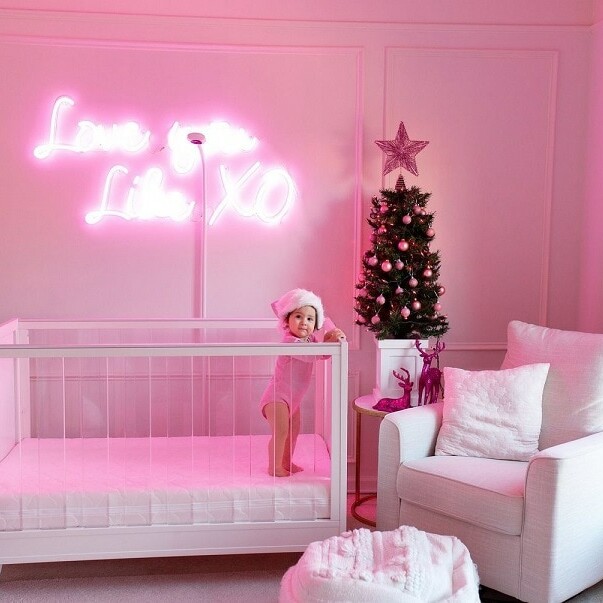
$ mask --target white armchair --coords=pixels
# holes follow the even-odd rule
[[[515,321],[509,324],[508,349],[502,368],[510,368],[532,363],[549,362],[550,367],[542,399],[542,425],[539,450],[529,460],[521,461],[469,456],[434,455],[439,431],[442,424],[444,402],[390,413],[381,423],[379,443],[377,526],[378,530],[390,530],[404,523],[428,532],[457,536],[469,549],[483,585],[531,603],[564,601],[603,579],[603,335],[577,333],[544,328]]]

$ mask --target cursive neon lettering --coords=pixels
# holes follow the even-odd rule
[[[113,181],[117,173],[128,174],[127,168],[116,164],[109,171],[106,178],[99,209],[88,212],[85,217],[85,221],[89,224],[95,224],[104,218],[110,216],[130,220],[134,219],[145,220],[160,218],[170,219],[174,221],[183,221],[191,217],[195,203],[187,200],[185,196],[176,191],[166,191],[163,187],[164,176],[162,170],[152,167],[142,176],[135,177],[126,197],[123,210],[114,209],[111,192]]]
[[[38,145],[34,150],[34,156],[40,159],[45,159],[55,150],[62,150],[73,151],[75,150],[72,145],[57,143],[57,128],[59,113],[62,107],[70,107],[74,105],[74,101],[70,98],[65,96],[61,96],[55,101],[51,116],[49,132],[49,138],[47,144]]]
[[[182,221],[190,217],[194,207],[194,202],[188,202],[184,195],[176,191],[164,191],[163,186],[164,173],[158,168],[150,168],[141,180],[133,199],[132,208],[134,217],[142,219],[167,218],[177,221]]]
[[[242,128],[236,128],[223,121],[215,121],[205,125],[183,126],[175,121],[168,132],[168,147],[170,151],[170,158],[172,166],[177,173],[184,174],[191,172],[199,162],[199,152],[187,139],[187,135],[192,132],[203,132],[206,138],[202,146],[202,151],[205,157],[220,154],[231,155],[250,152],[258,146],[258,139],[250,135]]]
[[[82,120],[78,122],[75,135],[73,141],[61,141],[58,134],[62,109],[68,107],[72,107],[76,104],[70,97],[62,96],[55,101],[50,119],[48,143],[36,146],[34,150],[34,156],[41,160],[48,157],[55,151],[65,151],[77,153],[85,153],[96,150],[109,151],[120,150],[132,153],[137,153],[149,146],[150,132],[141,130],[140,126],[135,122],[131,121],[120,124],[113,124],[107,127],[88,120]]]
[[[122,179],[130,173],[125,165],[113,165],[106,174],[101,198],[97,208],[85,214],[86,223],[95,224],[108,217],[131,220],[169,219],[175,221],[190,219],[196,204],[180,192],[165,190],[164,173],[159,167],[151,167],[142,175],[131,177],[130,184]],[[34,156],[39,159],[46,159],[56,152],[76,153],[82,155],[98,152],[125,152],[136,155],[150,147],[151,132],[143,130],[139,124],[133,121],[105,124],[86,119],[70,120],[69,112],[77,105],[70,96],[59,96],[53,103],[46,142],[35,147]],[[267,225],[280,222],[293,206],[297,194],[294,181],[285,169],[278,168],[261,171],[261,162],[257,161],[234,178],[226,164],[217,164],[219,180],[223,190],[223,197],[208,217],[208,226],[214,225],[228,208],[241,217],[256,218]],[[214,121],[201,125],[183,126],[176,120],[168,130],[166,145],[170,149],[169,160],[175,174],[188,174],[201,167],[200,174],[203,184],[203,197],[200,202],[205,209],[206,183],[216,174],[206,173],[206,159],[213,156],[229,156],[252,152],[258,147],[258,140],[244,129],[235,127],[225,121]],[[202,144],[191,144],[187,135],[193,132],[203,132]],[[154,153],[162,150],[164,146],[158,146]]]
[[[167,143],[170,150],[170,159],[172,166],[176,173],[181,174],[186,174],[191,172],[196,166],[199,161],[199,153],[196,147],[189,142],[186,137],[188,133],[194,131],[193,128],[182,128],[179,123],[175,121],[168,132]]]
[[[150,132],[141,132],[138,124],[134,122],[127,122],[123,124],[112,124],[110,128],[95,123],[87,120],[78,121],[78,131],[75,138],[74,148],[79,152],[83,153],[95,150],[100,150],[108,152],[120,149],[127,152],[136,153],[148,147],[150,138]]]
[[[283,169],[278,168],[267,171],[262,177],[260,187],[251,203],[246,207],[241,200],[239,193],[241,189],[260,168],[260,162],[256,162],[237,180],[233,182],[225,165],[220,165],[219,172],[223,188],[226,193],[210,217],[208,224],[213,225],[224,211],[229,206],[239,215],[243,217],[257,217],[263,222],[269,224],[280,222],[293,205],[296,193],[293,181],[288,173]],[[268,210],[268,201],[276,195],[275,191],[280,184],[285,184],[286,192],[284,199],[274,212]]]
[[[255,213],[260,220],[268,224],[274,224],[281,221],[291,208],[294,202],[296,194],[294,182],[288,173],[283,169],[278,168],[267,171],[264,175],[254,203]],[[267,209],[268,201],[271,190],[275,190],[279,185],[279,181],[285,185],[286,189],[286,193],[285,198],[281,206],[271,213]]]
[[[232,205],[236,212],[240,215],[245,217],[249,217],[253,215],[253,209],[246,211],[239,198],[239,191],[242,187],[260,167],[260,162],[256,162],[247,170],[243,174],[235,183],[230,177],[228,169],[224,165],[220,165],[219,170],[222,185],[226,194],[225,195],[210,217],[208,224],[212,226],[227,206]]]
[[[105,180],[100,206],[98,210],[88,212],[85,217],[85,221],[89,224],[96,224],[102,219],[107,216],[114,216],[129,220],[131,216],[129,212],[123,212],[116,210],[109,209],[109,201],[111,189],[115,175],[119,173],[128,174],[128,170],[124,166],[116,165],[110,169]]]
[[[206,128],[202,126],[199,131],[207,131],[207,146],[206,153],[238,154],[254,150],[258,144],[258,139],[250,135],[242,128],[236,128],[232,126],[227,122],[221,121],[213,121]]]

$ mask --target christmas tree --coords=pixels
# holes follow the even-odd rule
[[[433,227],[434,213],[427,212],[426,207],[431,195],[421,191],[416,185],[407,190],[401,173],[393,190],[385,189],[380,191],[380,197],[373,197],[368,223],[374,229],[371,237],[372,247],[363,254],[362,271],[356,287],[359,291],[356,297],[357,324],[363,325],[376,334],[377,339],[417,339],[442,336],[449,328],[447,317],[441,314],[441,305],[439,299],[446,290],[438,281],[440,268],[440,253],[429,249],[436,233]],[[384,175],[399,166],[418,176],[415,155],[429,143],[425,141],[410,141],[401,121],[396,140],[376,142],[387,154]]]

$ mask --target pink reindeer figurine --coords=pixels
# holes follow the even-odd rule
[[[435,367],[431,367],[432,361],[438,358],[439,352],[445,349],[445,344],[437,341],[436,345],[430,353],[421,349],[419,340],[415,340],[415,345],[423,359],[423,365],[421,374],[419,379],[418,392],[418,405],[430,404],[436,402],[439,394],[441,378],[441,371]]]
[[[401,366],[400,370],[406,373],[406,378],[394,370],[392,372],[398,381],[399,386],[403,389],[403,393],[401,397],[397,398],[381,398],[373,407],[373,408],[380,411],[389,412],[406,409],[410,407],[410,396],[413,384],[410,380],[410,373]]]

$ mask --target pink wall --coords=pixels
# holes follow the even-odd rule
[[[603,330],[603,314],[602,310],[603,292],[603,281],[600,276],[603,259],[603,108],[603,2],[599,2],[598,23],[593,28],[591,77],[589,123],[586,139],[587,145],[587,168],[585,174],[585,205],[583,229],[583,259],[581,263],[580,320],[580,328],[597,332]]]
[[[411,138],[431,141],[418,158],[419,178],[405,173],[407,182],[432,192],[431,208],[436,211],[434,246],[442,253],[441,279],[448,291],[442,300],[452,326],[443,363],[472,368],[497,366],[503,353],[507,321],[515,318],[565,328],[603,329],[600,279],[601,133],[602,25],[590,26],[601,17],[601,1],[529,0],[436,2],[294,2],[223,3],[115,1],[5,0],[0,9],[0,69],[4,81],[0,97],[4,143],[0,148],[1,201],[0,274],[0,321],[16,316],[73,317],[192,316],[200,309],[208,316],[269,316],[269,302],[284,289],[300,285],[320,291],[332,316],[347,330],[351,341],[350,398],[373,390],[374,356],[372,336],[353,326],[353,295],[360,254],[370,241],[365,221],[370,197],[395,182],[395,173],[382,180],[383,155],[373,141],[393,137],[402,119]],[[129,174],[116,186],[114,199],[124,199],[132,180],[153,166],[164,170],[165,187],[198,202],[202,192],[201,166],[186,174],[175,173],[166,134],[173,123],[201,125],[221,118],[257,137],[261,146],[238,156],[207,157],[205,220],[155,221],[106,218],[93,227],[82,218],[100,200],[105,174],[115,164],[126,165]],[[139,153],[93,151],[86,153],[57,152],[45,160],[34,159],[33,150],[47,136],[53,101],[66,93],[77,103],[65,113],[64,135],[73,138],[79,118],[107,125],[135,119],[152,137],[148,148]],[[211,228],[206,221],[226,195],[219,173],[223,164],[234,183],[258,160],[262,166],[240,190],[240,207],[252,208],[265,171],[280,165],[295,181],[295,204],[277,227],[239,214],[231,202]],[[374,477],[376,423],[368,428],[366,479]],[[274,189],[268,202],[273,209],[283,200],[283,187]]]

